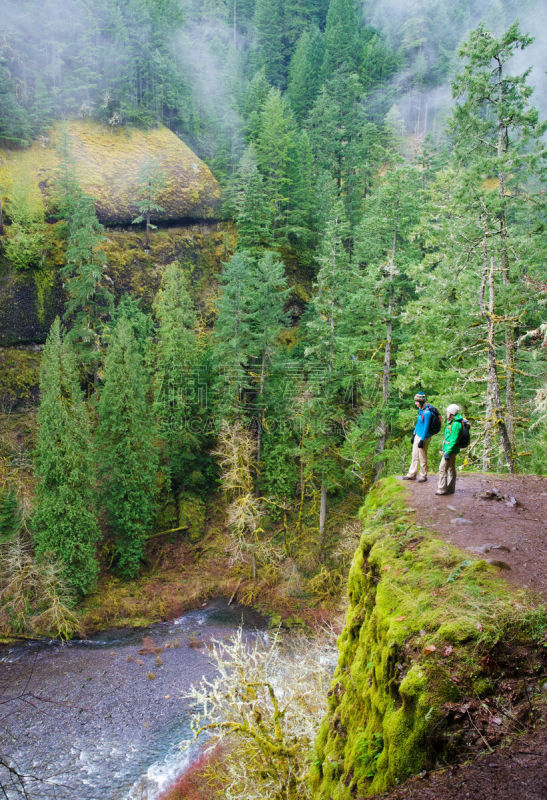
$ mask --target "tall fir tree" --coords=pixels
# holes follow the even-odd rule
[[[68,233],[66,259],[66,264],[61,270],[67,299],[64,318],[71,325],[67,336],[73,344],[81,361],[88,370],[95,372],[101,357],[100,350],[102,334],[113,309],[113,295],[108,285],[106,273],[106,256],[102,246],[104,241],[103,226],[98,222],[93,201],[76,187],[66,208]]]
[[[252,308],[254,287],[253,275],[254,271],[254,258],[245,252],[236,252],[224,266],[220,279],[221,286],[218,304],[218,313],[214,328],[214,359],[216,374],[214,390],[217,422],[227,421],[230,425],[235,419],[241,419],[245,417],[249,379],[248,371],[251,360],[256,354],[255,345],[251,331]]]
[[[346,247],[349,231],[342,200],[337,200],[327,223],[318,257],[319,271],[306,325],[306,338],[305,359],[308,372],[307,391],[303,414],[307,421],[304,432],[304,451],[305,469],[310,480],[318,482],[320,498],[319,531],[321,542],[324,536],[327,517],[327,493],[337,485],[341,475],[338,452],[343,440],[343,427],[340,423],[344,416],[343,408],[345,396],[344,386],[350,357],[348,333],[351,328],[351,320],[348,316],[349,304],[353,288],[352,272]]]
[[[42,357],[40,380],[40,399],[35,469],[39,481],[36,492],[36,508],[32,517],[31,525],[38,558],[46,558],[52,553],[63,563],[65,577],[69,585],[80,594],[86,594],[95,586],[98,569],[96,553],[100,532],[93,504],[94,496],[94,468],[92,455],[90,425],[79,384],[75,357],[61,331],[60,320],[56,318],[50,331]]]
[[[253,56],[253,62],[256,69],[264,68],[266,78],[271,85],[280,88],[285,88],[286,78],[283,20],[283,7],[282,0],[256,0],[253,25],[254,31]]]
[[[155,507],[155,483],[158,459],[155,438],[155,426],[148,402],[149,378],[129,321],[122,316],[114,328],[105,359],[104,378],[98,405],[98,424],[95,438],[97,467],[99,480],[98,495],[113,537],[113,550],[115,569],[121,577],[128,579],[137,576],[144,553],[145,542],[153,522]]]
[[[453,83],[453,93],[457,101],[451,126],[455,137],[455,154],[459,164],[467,168],[477,188],[482,187],[481,196],[487,224],[496,228],[496,247],[489,250],[501,278],[501,291],[505,308],[505,425],[512,451],[515,447],[517,340],[522,331],[523,296],[521,292],[523,265],[515,249],[512,223],[522,206],[531,200],[527,185],[531,176],[538,168],[545,151],[542,139],[547,123],[540,124],[537,110],[529,104],[532,89],[527,82],[530,69],[518,76],[508,73],[508,64],[518,50],[526,48],[534,40],[521,32],[518,23],[514,23],[497,39],[482,23],[469,37],[460,50],[460,56],[467,61]],[[495,182],[491,188],[484,184],[484,177]]]
[[[257,449],[256,462],[260,470],[265,408],[265,389],[273,360],[279,348],[279,336],[286,319],[283,309],[289,292],[284,265],[272,252],[266,252],[257,262],[253,271],[252,314],[250,321],[250,330],[253,338],[256,363],[256,370],[253,370],[257,377],[253,382],[256,394],[256,411]]]
[[[323,73],[324,43],[323,36],[317,27],[313,27],[304,31],[299,39],[289,67],[289,79],[287,91],[291,106],[298,121],[303,122],[311,109],[321,86]]]
[[[354,254],[355,261],[362,265],[370,297],[375,297],[375,302],[370,304],[369,314],[374,323],[371,331],[373,339],[368,343],[371,353],[382,354],[382,367],[378,377],[381,388],[381,401],[379,411],[377,448],[379,456],[375,473],[380,474],[391,425],[392,408],[393,376],[396,360],[396,351],[401,329],[401,314],[406,303],[413,296],[413,283],[408,272],[421,261],[420,243],[411,236],[419,220],[421,201],[421,183],[417,168],[396,164],[381,178],[375,191],[366,198],[363,217],[356,231]]]
[[[350,73],[356,71],[358,65],[360,53],[360,38],[359,34],[360,24],[355,0],[330,0],[326,21],[325,32],[325,49],[324,72],[326,78],[338,72]]]
[[[288,207],[291,181],[290,171],[291,161],[294,157],[296,142],[296,128],[293,115],[289,105],[279,90],[274,88],[270,90],[263,109],[257,147],[258,166],[263,176],[266,193],[269,202],[272,221],[272,237],[276,243],[285,244],[288,236],[286,211]]]
[[[179,263],[173,263],[166,268],[161,285],[154,301],[154,314],[158,324],[153,383],[154,396],[153,413],[159,428],[159,434],[165,448],[165,456],[170,486],[176,490],[183,484],[196,463],[202,442],[195,429],[196,416],[199,412],[198,398],[195,393],[199,378],[198,371],[199,358],[196,330],[197,319],[184,274]]]

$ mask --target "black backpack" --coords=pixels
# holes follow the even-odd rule
[[[470,423],[466,418],[462,418],[461,422],[461,426],[456,444],[459,448],[463,448],[467,447],[470,443]]]
[[[430,436],[437,434],[441,429],[441,416],[439,410],[431,404],[425,403],[425,408],[431,412],[432,416],[429,427],[428,432]]]

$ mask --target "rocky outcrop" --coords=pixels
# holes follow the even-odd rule
[[[73,120],[56,124],[49,136],[22,150],[0,150],[0,194],[9,231],[11,202],[27,207],[32,218],[41,220],[44,241],[42,265],[24,269],[15,269],[7,259],[0,240],[0,347],[43,343],[55,315],[63,313],[65,299],[59,268],[64,265],[66,244],[61,223],[56,223],[54,213],[60,175],[66,170],[74,174],[83,190],[94,199],[98,217],[105,226],[104,248],[107,259],[106,273],[117,298],[125,291],[143,299],[143,307],[149,307],[167,264],[179,260],[186,268],[197,299],[208,295],[208,284],[235,247],[235,232],[232,224],[219,221],[220,187],[210,170],[177,136],[165,127],[148,130],[122,128],[113,130],[90,120]],[[131,224],[139,215],[139,198],[146,189],[146,174],[152,178],[152,202],[163,210],[153,211],[151,221],[160,227],[151,232],[149,246],[146,250],[142,226]]]
[[[539,686],[542,653],[541,638],[546,616],[524,592],[509,588],[486,561],[469,559],[466,554],[417,524],[401,483],[390,477],[371,489],[361,513],[365,530],[352,565],[348,583],[349,605],[344,631],[339,639],[339,662],[329,694],[329,710],[318,737],[312,771],[313,800],[352,800],[379,793],[421,771],[465,760],[486,744],[492,749],[515,730],[510,720],[519,719],[519,729],[535,718],[529,698]]]
[[[154,212],[153,221],[163,223],[185,220],[214,220],[219,218],[220,187],[210,170],[174,133],[164,127],[147,130],[122,128],[114,129],[89,120],[73,120],[56,125],[48,138],[43,137],[26,150],[0,150],[0,187],[9,211],[9,196],[14,187],[24,185],[28,193],[44,203],[46,216],[53,206],[54,184],[60,168],[66,161],[69,170],[73,170],[83,190],[94,199],[99,220],[106,225],[130,225],[139,214],[139,196],[149,175],[153,176],[154,188],[153,202],[164,210]]]
[[[141,299],[143,308],[149,310],[167,264],[179,261],[187,273],[190,289],[196,302],[201,306],[203,314],[208,315],[208,297],[222,262],[228,259],[235,247],[235,228],[229,224],[213,222],[170,227],[153,231],[148,251],[143,248],[143,232],[135,228],[127,230],[107,230],[104,248],[107,260],[106,271],[117,298],[127,291]],[[64,292],[56,264],[47,264],[38,271],[14,272],[4,262],[4,269],[0,268],[0,347],[44,342],[52,322],[57,314],[62,315],[64,307]]]

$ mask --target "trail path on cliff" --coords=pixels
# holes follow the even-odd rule
[[[415,510],[417,521],[439,533],[446,540],[468,552],[470,558],[483,558],[495,564],[501,576],[514,585],[528,589],[537,596],[538,604],[547,600],[547,479],[534,476],[497,476],[478,474],[458,476],[455,495],[435,496],[436,482],[434,475],[425,483],[408,482],[409,507]],[[543,724],[494,752],[483,752],[466,764],[450,766],[441,771],[422,774],[382,795],[383,800],[543,800],[547,795],[547,727]]]
[[[466,474],[458,476],[455,495],[435,496],[436,477],[431,475],[426,483],[409,482],[409,507],[415,509],[418,522],[435,530],[446,540],[468,552],[471,557],[484,559],[496,565],[500,573],[507,581],[536,593],[547,603],[547,478],[523,475],[502,477],[480,474]]]

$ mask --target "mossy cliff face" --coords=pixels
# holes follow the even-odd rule
[[[33,217],[46,221],[42,262],[40,267],[15,270],[0,249],[0,347],[15,346],[44,342],[53,319],[63,313],[65,297],[58,269],[65,264],[65,243],[60,228],[51,215],[54,211],[55,177],[60,165],[60,146],[66,135],[73,169],[83,190],[94,198],[99,219],[105,224],[106,271],[117,297],[128,291],[143,299],[143,307],[149,307],[167,264],[178,260],[186,267],[195,298],[206,308],[214,284],[213,277],[235,249],[235,228],[229,223],[217,222],[221,190],[209,169],[179,138],[165,128],[144,131],[133,129],[111,130],[92,121],[76,120],[54,126],[49,138],[36,142],[29,149],[13,151],[0,148],[0,193],[8,229],[11,203],[24,203]],[[138,185],[147,158],[161,171],[163,189],[152,199],[165,210],[153,214],[152,222],[161,226],[151,232],[149,248],[145,250],[143,227],[130,224],[138,215]]]
[[[411,510],[405,508],[403,487],[393,479],[386,479],[372,489],[361,513],[365,529],[349,575],[349,607],[345,628],[339,640],[339,661],[329,696],[329,711],[318,736],[312,773],[313,797],[317,800],[349,800],[375,794],[448,757],[455,737],[448,731],[449,705],[470,697],[482,699],[496,691],[490,655],[505,641],[519,642],[519,647],[535,653],[534,637],[544,626],[544,616],[527,605],[525,597],[508,588],[484,561],[469,561],[461,551],[438,539],[413,522]]]
[[[138,204],[139,187],[142,183],[146,163],[153,164],[155,171],[161,175],[161,187],[153,202],[165,210],[154,213],[154,222],[165,222],[190,219],[195,220],[210,220],[219,218],[220,187],[210,170],[175,134],[163,127],[145,131],[125,128],[113,129],[90,120],[72,120],[54,126],[49,137],[36,142],[29,149],[16,151],[0,149],[0,187],[9,214],[9,197],[16,187],[24,184],[28,200],[34,208],[43,203],[46,215],[52,210],[55,176],[60,164],[62,147],[65,139],[73,170],[83,190],[94,199],[99,220],[108,225],[128,225],[139,215]]]
[[[143,308],[149,309],[166,266],[174,261],[180,261],[185,269],[194,297],[206,311],[215,283],[214,278],[220,270],[221,263],[229,258],[235,247],[235,229],[229,223],[203,223],[180,227],[176,226],[152,231],[149,250],[143,249],[143,232],[135,229],[125,230],[106,230],[104,248],[107,258],[106,271],[117,297],[128,291],[143,300]],[[55,315],[63,315],[64,295],[56,259],[47,259],[41,270],[20,272],[12,271],[4,261],[4,269],[0,269],[0,347],[44,342]]]

